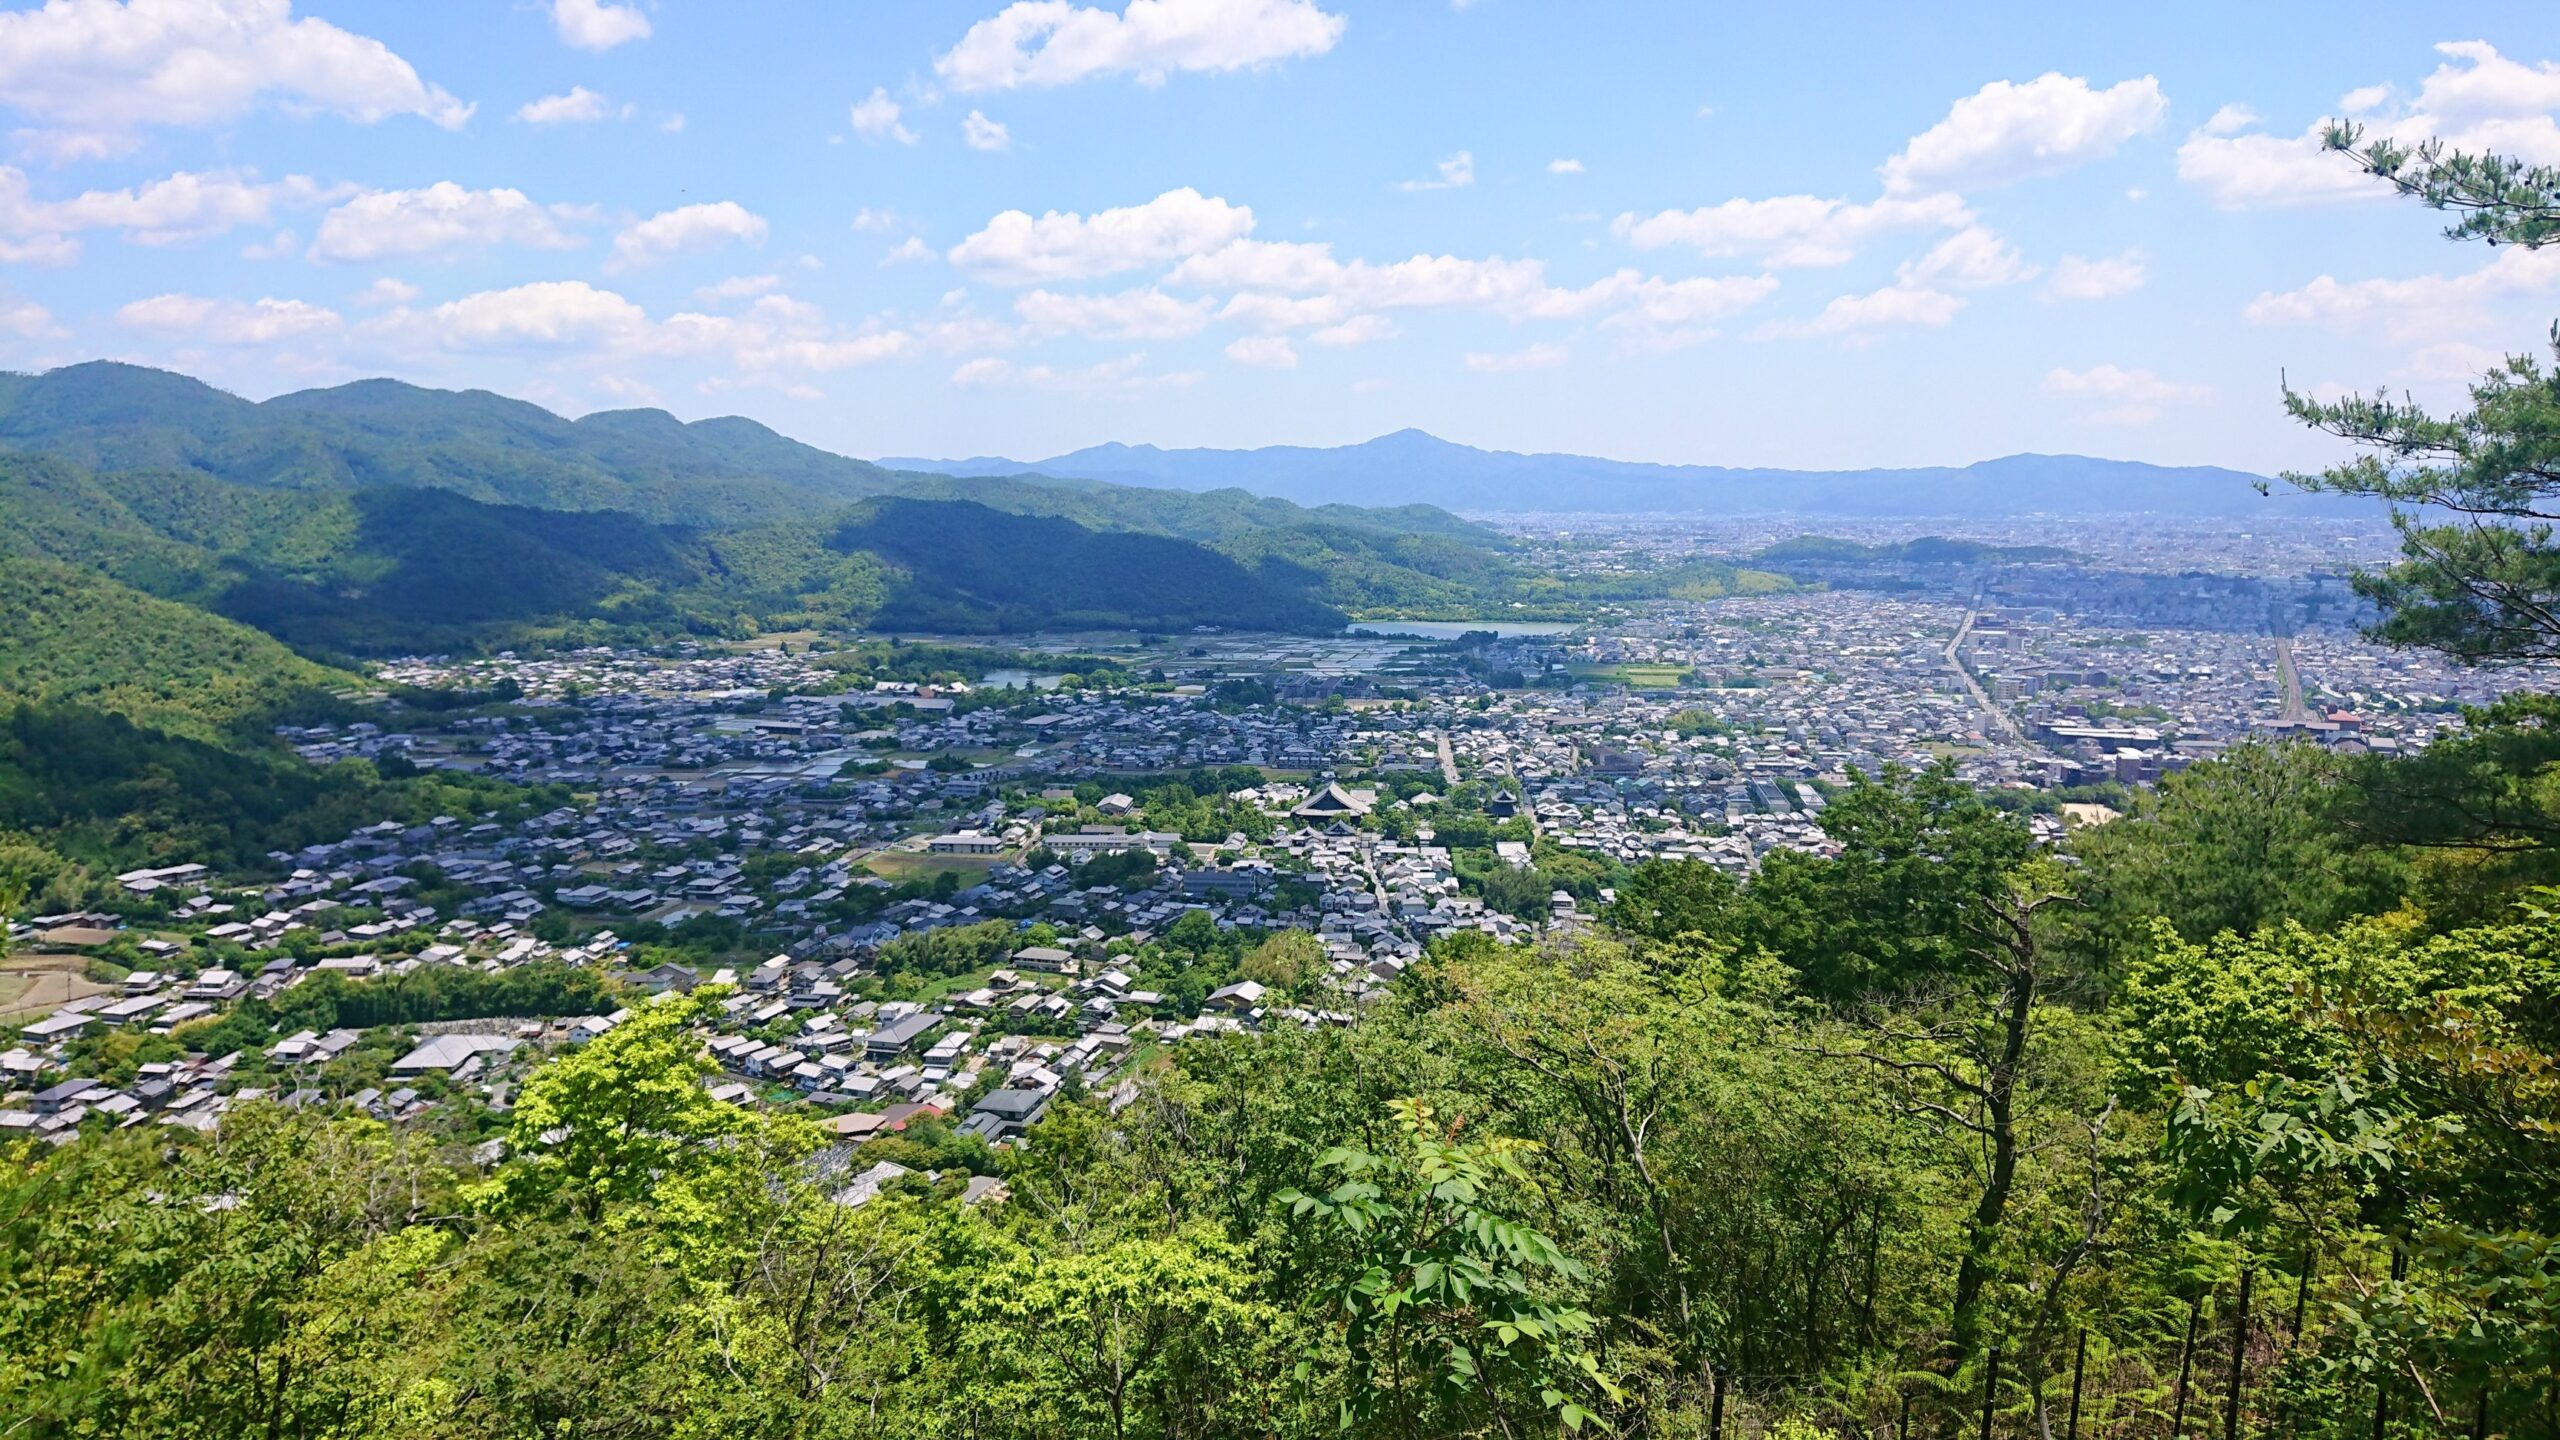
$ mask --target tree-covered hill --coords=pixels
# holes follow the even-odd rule
[[[2016,546],[1927,535],[1908,541],[1873,545],[1831,536],[1802,535],[1766,547],[1753,557],[1754,563],[1776,567],[1792,564],[1885,564],[1968,565],[1992,563],[2028,563],[2074,559],[2074,553],[2062,547],[2033,545]]]
[[[573,422],[534,405],[484,392],[443,392],[379,379],[253,403],[180,375],[112,362],[92,362],[34,375],[0,376],[0,444],[19,451],[55,454],[96,470],[186,470],[254,487],[308,491],[384,486],[447,489],[481,501],[560,509],[611,509],[665,522],[740,523],[845,503],[885,489],[887,473],[872,464],[814,451],[741,419],[687,426],[659,412],[610,412]]]
[[[1081,480],[971,479],[897,471],[802,444],[741,416],[683,422],[661,410],[607,411],[571,420],[524,401],[480,391],[451,392],[379,378],[252,402],[180,374],[101,360],[36,374],[0,374],[0,449],[56,455],[92,471],[180,471],[263,489],[325,491],[386,487],[449,490],[483,502],[565,510],[618,510],[660,523],[730,526],[794,519],[874,496],[974,500],[1002,510],[1061,516],[1084,525],[1208,539],[1256,528],[1320,523],[1385,531],[1448,534],[1493,544],[1494,533],[1430,506],[1308,508],[1235,490],[1191,494]]]
[[[257,489],[186,471],[85,474],[57,460],[0,456],[0,549],[99,571],[138,589],[238,620],[314,654],[372,654],[499,645],[537,637],[608,639],[870,624],[977,632],[1094,625],[1302,630],[1338,628],[1343,616],[1320,601],[1321,573],[1265,575],[1189,538],[1087,528],[1068,519],[1014,515],[967,500],[878,500],[790,521],[724,529],[663,525],[620,512],[493,505],[437,488],[375,487],[318,494]]]
[[[227,739],[318,692],[355,683],[357,677],[312,663],[256,629],[191,607],[143,594],[105,575],[52,561],[19,557],[0,566],[0,702],[73,703],[166,732],[207,741]]]
[[[1067,520],[1006,514],[971,502],[900,500],[872,501],[846,520],[829,539],[833,551],[876,554],[900,572],[877,618],[891,628],[994,631],[1038,628],[1139,625],[1178,629],[1203,625],[1292,630],[1339,629],[1344,616],[1306,596],[1311,585],[1273,582],[1212,549],[1170,537],[1090,531]]]

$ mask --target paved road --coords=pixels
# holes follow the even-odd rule
[[[1976,705],[1997,727],[2014,741],[2024,744],[2027,740],[2017,723],[2004,708],[1996,705],[1976,680],[1961,658],[1961,647],[1974,625],[1981,608],[1977,596],[1944,652],[1944,659],[1957,674]]]
[[[1437,734],[1437,745],[1438,759],[1445,786],[1454,787],[1459,783],[1459,774],[1450,737],[1444,729]]]
[[[2303,725],[2316,718],[2304,701],[2299,673],[2294,657],[2291,638],[2277,635],[2274,639],[2282,705],[2278,723],[2288,725]]]

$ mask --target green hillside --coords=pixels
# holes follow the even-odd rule
[[[983,631],[1128,626],[1167,628],[1210,626],[1327,631],[1341,627],[1345,616],[1312,599],[1295,579],[1276,583],[1214,550],[1171,537],[1088,530],[1067,520],[1012,515],[970,502],[889,500],[870,503],[844,522],[829,540],[833,551],[874,553],[900,571],[876,620],[887,628]]]
[[[31,839],[49,855],[103,869],[185,860],[252,869],[272,850],[298,848],[386,818],[413,821],[558,801],[497,782],[439,774],[387,779],[362,761],[320,769],[302,762],[270,733],[276,721],[334,701],[329,693],[359,683],[354,675],[313,663],[256,629],[184,604],[156,598],[93,570],[21,553],[0,557],[0,846]]]
[[[535,405],[482,391],[450,392],[379,378],[252,402],[170,372],[102,360],[32,375],[0,374],[0,449],[59,456],[93,472],[181,472],[265,490],[340,491],[381,487],[449,491],[485,503],[559,510],[612,510],[660,523],[720,528],[792,520],[874,496],[971,500],[1000,510],[1058,516],[1085,526],[1208,539],[1258,528],[1317,524],[1460,536],[1493,545],[1497,535],[1431,506],[1308,508],[1231,489],[1201,494],[1044,477],[971,480],[896,471],[805,445],[739,416],[685,423],[659,410],[609,411],[569,420]]]
[[[311,654],[334,656],[495,647],[536,639],[588,642],[752,633],[770,628],[891,626],[979,632],[1067,627],[1334,629],[1343,617],[1314,597],[1315,582],[1298,574],[1265,575],[1191,539],[1089,528],[1066,519],[1014,515],[963,500],[879,500],[796,521],[730,528],[672,527],[618,512],[491,505],[436,488],[378,487],[319,494],[267,491],[184,471],[87,475],[55,459],[0,457],[0,551],[55,560],[254,627]]]
[[[167,732],[207,741],[231,738],[320,691],[354,682],[355,677],[314,664],[258,630],[191,607],[143,594],[104,575],[47,560],[15,556],[0,566],[0,694],[0,701],[73,703]]]

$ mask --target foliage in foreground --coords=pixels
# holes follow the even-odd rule
[[[2523,1433],[2560,1350],[2551,1294],[2560,1185],[2545,1138],[2560,1124],[2560,955],[2550,923],[2510,904],[2498,923],[2445,928],[2396,894],[2373,919],[2302,922],[2336,904],[2324,882],[2266,871],[2263,912],[2204,937],[2083,924],[2098,895],[2125,909],[2187,883],[2152,847],[2235,865],[2254,842],[2142,813],[2064,878],[2018,843],[2022,824],[1936,775],[1889,774],[1838,799],[1843,856],[1793,860],[1746,887],[1679,863],[1640,870],[1606,928],[1528,950],[1452,942],[1356,1026],[1194,1042],[1148,1073],[1123,1109],[1068,1097],[1002,1165],[1010,1199],[965,1208],[960,1170],[910,1175],[860,1207],[836,1201],[850,1175],[901,1149],[840,1152],[797,1116],[714,1101],[692,1024],[713,997],[668,998],[534,1073],[505,1119],[509,1155],[489,1169],[422,1133],[247,1102],[205,1138],[146,1126],[57,1149],[15,1148],[0,1173],[0,1403],[22,1434],[1053,1436],[1700,1434],[1723,1375],[1728,1422],[1867,1427],[1994,1402],[2004,1428],[2059,1423],[2080,1356],[2086,1420],[2147,1433],[2221,1403],[2240,1276],[2255,1286],[2242,1415],[2260,1433],[2367,1435],[2379,1382],[2390,1428],[2489,1405],[2494,1431]]]

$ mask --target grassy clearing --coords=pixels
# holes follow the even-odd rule
[[[0,961],[0,1022],[44,1014],[74,999],[106,992],[110,988],[87,980],[82,973],[86,962],[79,957],[26,954]]]
[[[1683,685],[1691,673],[1688,667],[1675,664],[1623,663],[1617,664],[1573,667],[1578,678],[1621,684],[1640,689],[1675,689]]]
[[[936,874],[947,872],[959,875],[964,885],[980,880],[998,864],[1019,860],[1017,855],[987,856],[936,855],[902,850],[882,850],[864,857],[862,863],[874,874],[895,884],[921,879],[928,880]]]

